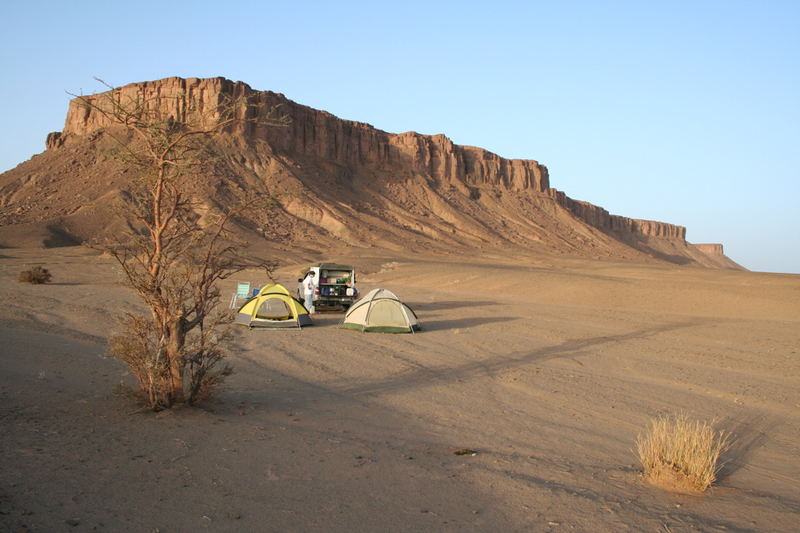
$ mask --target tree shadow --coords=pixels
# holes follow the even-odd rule
[[[664,332],[698,326],[697,320],[671,323],[656,327],[646,328],[619,335],[602,336],[580,339],[569,339],[558,345],[545,347],[531,351],[518,351],[488,359],[466,362],[455,366],[423,367],[395,376],[350,386],[342,385],[337,390],[348,395],[366,395],[398,391],[436,385],[442,385],[487,375],[535,363],[542,363],[553,359],[574,357],[583,354],[586,349],[607,344],[644,339]],[[481,323],[485,319],[474,319]],[[495,320],[506,320],[504,317]]]

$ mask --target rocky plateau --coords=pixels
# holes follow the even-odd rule
[[[413,132],[393,134],[293,102],[281,94],[251,89],[247,84],[220,78],[172,78],[132,84],[114,90],[119,98],[140,98],[170,107],[166,111],[180,119],[192,105],[212,109],[226,98],[245,98],[249,103],[247,119],[277,111],[288,118],[288,125],[266,127],[255,121],[237,123],[213,147],[225,164],[220,171],[196,176],[191,186],[202,210],[230,210],[240,192],[256,190],[273,200],[237,220],[237,231],[250,243],[265,249],[291,251],[304,257],[324,257],[336,249],[357,247],[442,253],[529,252],[734,269],[743,268],[725,256],[720,244],[689,244],[684,226],[614,215],[591,203],[575,200],[551,186],[547,167],[533,160],[506,159],[481,148],[457,145],[444,135],[423,135]],[[115,156],[114,128],[104,116],[74,99],[70,104],[63,131],[48,134],[45,151],[0,176],[0,246],[74,246],[122,224],[115,206],[135,176]]]

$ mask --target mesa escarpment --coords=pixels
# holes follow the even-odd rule
[[[456,145],[444,135],[391,134],[364,123],[344,120],[329,113],[298,104],[275,92],[252,90],[247,84],[219,78],[201,79],[168,78],[163,80],[126,85],[109,94],[119,100],[136,99],[159,107],[180,121],[197,109],[213,111],[230,99],[245,98],[251,105],[240,110],[240,118],[258,119],[276,111],[289,117],[288,126],[267,127],[254,120],[233,124],[215,147],[227,166],[221,174],[197,176],[196,193],[206,197],[206,208],[225,210],[232,196],[219,191],[254,188],[266,191],[276,200],[274,205],[239,221],[249,239],[266,240],[322,251],[335,244],[439,251],[491,247],[514,247],[595,257],[653,259],[718,267],[686,242],[683,226],[617,216],[587,202],[579,202],[550,187],[549,169],[533,160],[506,159],[480,148]],[[71,101],[63,131],[48,135],[47,151],[3,175],[0,185],[0,240],[13,243],[11,226],[38,234],[58,232],[80,242],[109,224],[111,198],[122,196],[132,175],[111,155],[113,141],[108,134],[114,128],[104,115],[76,100]],[[88,98],[108,98],[109,92]]]
[[[282,95],[268,91],[254,91],[246,84],[221,78],[201,79],[168,78],[160,81],[131,84],[118,89],[118,100],[142,100],[169,106],[169,112],[182,121],[193,105],[201,109],[211,109],[229,99],[245,97],[251,104],[248,119],[266,115],[274,109],[292,119],[286,127],[264,127],[255,122],[245,122],[232,129],[232,134],[267,141],[275,151],[314,157],[342,165],[425,174],[443,183],[460,182],[476,186],[499,186],[509,190],[529,190],[543,192],[549,188],[547,168],[531,160],[508,160],[480,148],[459,146],[443,135],[426,136],[411,132],[392,134],[377,129],[368,124],[340,119],[332,114],[295,103]],[[63,132],[51,134],[47,141],[48,148],[58,146],[68,136],[86,136],[110,125],[106,116],[75,99],[70,104]]]
[[[723,245],[718,243],[695,243],[692,245],[702,252],[708,255],[713,256],[724,256]]]
[[[681,226],[649,220],[634,219],[610,214],[607,210],[587,202],[575,200],[569,197],[564,193],[555,189],[549,189],[548,194],[557,202],[583,221],[597,228],[622,234],[638,234],[644,236],[681,241],[685,241],[686,228]]]
[[[704,257],[705,261],[702,262],[705,264],[712,264],[717,268],[741,270],[746,270],[742,266],[732,260],[725,255],[723,245],[718,243],[701,243],[699,244],[691,244],[691,248],[701,253]]]

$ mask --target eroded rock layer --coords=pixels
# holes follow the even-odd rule
[[[262,239],[319,251],[334,244],[396,248],[412,247],[441,251],[489,247],[516,247],[596,257],[648,258],[718,267],[720,262],[702,259],[709,253],[685,242],[686,228],[672,224],[613,215],[601,207],[573,199],[550,186],[547,168],[533,160],[506,159],[480,148],[456,145],[444,135],[392,134],[363,123],[340,119],[330,113],[300,105],[275,92],[252,90],[247,84],[219,78],[201,79],[168,78],[161,80],[127,85],[110,93],[119,101],[137,101],[156,106],[181,121],[197,110],[212,114],[227,100],[244,98],[252,105],[241,108],[242,118],[263,118],[278,113],[289,117],[288,126],[264,126],[255,121],[242,121],[231,127],[215,147],[228,166],[221,174],[198,176],[195,185],[205,209],[227,210],[236,196],[232,191],[251,188],[266,191],[277,202],[240,223],[243,232],[253,239]],[[46,151],[0,177],[0,241],[14,245],[14,235],[49,235],[50,242],[78,242],[109,226],[114,215],[110,199],[120,197],[133,177],[111,154],[114,137],[107,134],[113,128],[106,116],[76,99],[70,103],[64,129],[47,136]],[[109,94],[90,96],[99,104]]]

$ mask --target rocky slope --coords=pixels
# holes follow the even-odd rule
[[[279,93],[252,90],[247,84],[221,79],[169,79],[128,85],[117,90],[118,98],[138,98],[159,103],[178,119],[190,112],[192,105],[211,110],[226,98],[245,97],[251,104],[248,119],[277,109],[291,119],[287,127],[264,127],[248,121],[232,128],[214,148],[226,163],[222,171],[198,177],[193,185],[204,209],[226,210],[239,191],[259,189],[276,201],[239,220],[240,230],[247,240],[320,254],[340,246],[364,246],[402,250],[410,248],[448,253],[473,249],[529,250],[582,256],[657,260],[719,268],[741,268],[709,245],[693,246],[685,241],[685,227],[617,216],[589,203],[577,201],[550,186],[547,168],[533,160],[508,160],[480,148],[455,145],[445,135],[392,134],[292,102]],[[114,205],[134,177],[112,154],[117,142],[105,117],[74,100],[70,106],[63,131],[48,135],[46,151],[0,176],[0,244],[10,246],[37,244],[53,246],[78,243],[123,222],[116,216]]]

